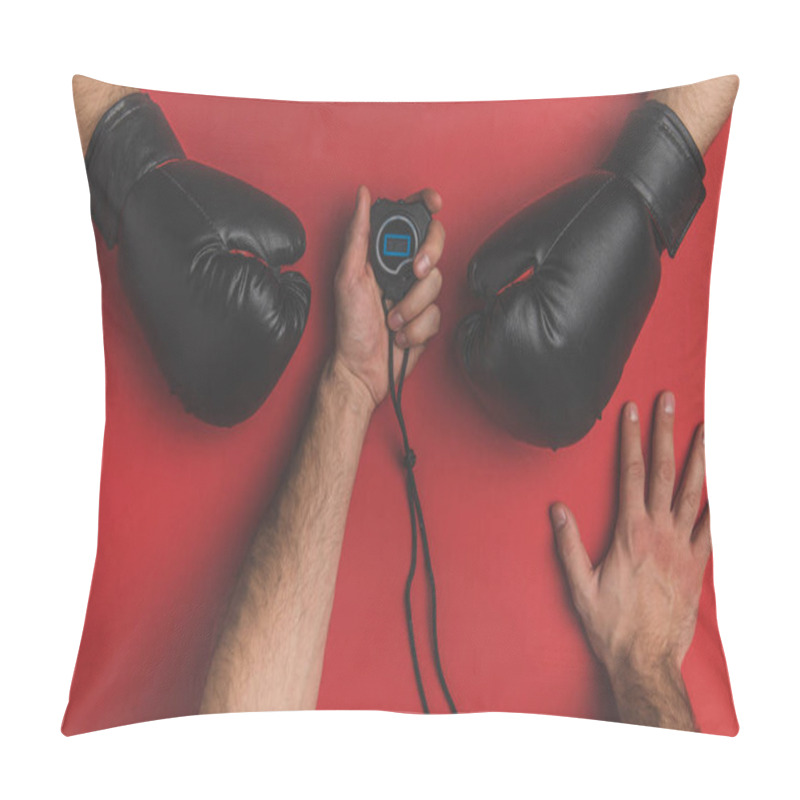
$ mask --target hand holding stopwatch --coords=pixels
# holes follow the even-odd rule
[[[413,270],[413,260],[426,236],[432,217],[424,203],[420,201],[409,202],[378,199],[372,206],[370,214],[370,239],[369,258],[377,282],[385,298],[395,303],[401,300],[408,292],[416,280]]]

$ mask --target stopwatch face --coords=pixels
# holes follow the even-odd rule
[[[397,275],[404,266],[411,264],[419,246],[418,234],[415,227],[404,215],[394,214],[385,220],[380,227],[377,236],[376,256],[380,267],[390,274]]]

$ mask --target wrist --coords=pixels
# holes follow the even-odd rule
[[[364,382],[360,379],[334,355],[326,362],[320,381],[320,392],[336,397],[346,411],[358,419],[368,423],[376,406],[373,396]]]
[[[727,76],[689,85],[669,88],[650,93],[648,99],[655,100],[665,105],[675,112],[689,132],[701,153],[705,153],[725,121],[731,114],[739,83],[738,77],[734,75]]]
[[[703,181],[705,170],[703,159],[691,134],[676,112],[664,103],[649,102],[630,113],[613,149],[601,167],[623,179],[635,189],[648,210],[659,239],[658,246],[674,257],[705,196]]]
[[[134,88],[105,83],[79,75],[75,75],[72,80],[73,96],[82,150],[85,157],[93,133],[99,121],[108,109],[124,97],[140,91]]]
[[[690,86],[679,86],[653,92],[648,95],[648,99],[657,101],[668,107],[678,116],[689,132],[699,149],[704,150],[700,147],[699,136],[699,118],[702,113],[702,108],[696,105]]]
[[[666,658],[646,665],[632,663],[630,659],[619,663],[609,673],[613,693],[621,722],[691,731],[698,730],[679,664],[672,659]]]
[[[643,687],[653,687],[682,680],[681,668],[677,660],[666,656],[655,658],[643,658],[631,654],[618,659],[610,665],[606,665],[614,693],[625,690],[629,686],[633,684]]]

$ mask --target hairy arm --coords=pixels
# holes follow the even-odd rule
[[[609,674],[616,704],[621,721],[626,723],[688,731],[696,731],[697,727],[680,668],[664,664],[644,671],[625,661],[617,664]]]
[[[692,136],[699,150],[704,154],[731,113],[738,90],[739,80],[734,74],[693,84],[660,90],[648,95],[648,99],[656,100],[671,108],[680,118]]]
[[[315,708],[346,520],[362,445],[372,413],[388,392],[388,335],[379,291],[367,259],[369,228],[369,192],[361,187],[335,283],[336,341],[334,352],[322,373],[308,422],[282,484],[255,536],[232,598],[219,642],[213,655],[200,712],[244,711]],[[444,244],[444,228],[433,223],[414,263],[419,282],[394,310],[401,320],[393,323],[411,352],[409,366],[416,364],[428,340],[438,331],[439,311],[435,304],[442,278],[436,266]],[[442,206],[440,197],[428,189],[418,195],[434,213]]]
[[[73,96],[79,133],[83,154],[86,154],[91,137],[97,124],[103,115],[108,109],[125,96],[138,92],[138,89],[109,84],[78,75],[74,75],[72,80]]]
[[[230,614],[211,665],[201,710],[205,712],[311,708],[315,706],[347,512],[362,445],[372,411],[370,397],[332,361],[324,369],[305,431],[274,503],[253,542],[230,607]]]

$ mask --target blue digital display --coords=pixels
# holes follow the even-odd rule
[[[408,257],[411,252],[411,238],[409,235],[387,234],[383,238],[383,255],[391,257]]]

